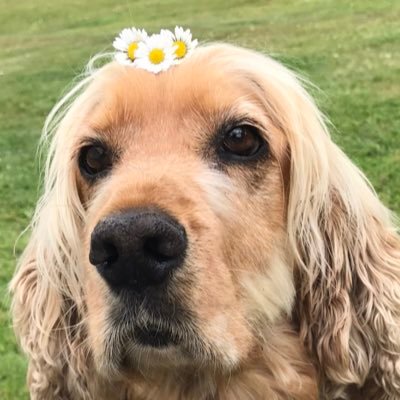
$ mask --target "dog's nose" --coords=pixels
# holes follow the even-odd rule
[[[164,282],[173,271],[183,263],[187,246],[187,239],[185,229],[175,218],[160,210],[153,208],[137,208],[108,216],[97,224],[91,235],[91,244],[89,258],[90,262],[95,266],[100,274],[113,289],[128,289],[139,290]]]

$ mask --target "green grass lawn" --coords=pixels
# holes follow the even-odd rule
[[[208,0],[204,1],[148,0],[73,0],[69,1],[41,0],[0,1],[0,400],[12,400],[28,398],[24,387],[26,362],[15,344],[8,311],[7,284],[14,270],[16,259],[27,239],[23,237],[16,246],[16,256],[13,251],[15,241],[28,222],[38,196],[38,167],[35,158],[36,146],[45,116],[70,81],[81,69],[90,56],[109,47],[114,37],[121,28],[133,25],[155,31],[178,24],[189,27],[201,41],[226,41],[270,53],[314,82],[321,90],[314,93],[320,106],[329,116],[335,127],[333,134],[336,141],[367,174],[385,203],[397,213],[400,209],[400,2],[393,0],[317,1],[313,0],[281,1]]]

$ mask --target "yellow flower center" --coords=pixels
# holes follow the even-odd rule
[[[187,47],[185,43],[183,41],[179,40],[177,41],[175,41],[174,44],[176,47],[175,53],[178,59],[182,58],[186,55],[187,51]]]
[[[149,53],[148,57],[151,63],[154,64],[159,64],[164,61],[165,57],[165,53],[164,53],[163,49],[157,48],[153,48]]]
[[[138,47],[138,43],[136,42],[132,42],[129,46],[127,50],[127,54],[130,60],[131,58],[132,62],[135,58],[135,51],[136,51]]]

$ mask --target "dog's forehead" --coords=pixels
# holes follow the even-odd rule
[[[201,63],[188,60],[164,72],[156,75],[136,68],[122,66],[115,64],[111,65],[101,82],[100,89],[96,92],[101,93],[98,103],[90,117],[91,123],[98,131],[109,132],[127,125],[134,125],[137,129],[161,124],[165,127],[175,128],[198,121],[215,119],[220,115],[230,113],[245,114],[254,113],[258,111],[249,91],[248,81],[240,76],[227,76],[223,69],[214,64]]]

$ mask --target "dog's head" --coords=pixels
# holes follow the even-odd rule
[[[284,250],[286,195],[289,167],[288,141],[274,116],[269,114],[265,98],[275,105],[274,98],[280,96],[275,73],[265,74],[258,62],[261,56],[229,47],[211,47],[200,50],[183,64],[157,76],[144,71],[113,64],[106,67],[88,90],[84,106],[79,111],[79,129],[71,131],[65,150],[71,154],[68,170],[74,173],[80,198],[85,210],[85,226],[82,242],[83,289],[87,305],[90,343],[98,363],[106,367],[145,363],[153,367],[174,364],[216,365],[230,369],[246,358],[256,343],[253,324],[262,310],[264,320],[272,323],[284,313],[289,314],[294,295],[292,272]],[[280,69],[276,63],[269,61],[271,68]]]
[[[69,325],[73,319],[64,304],[70,304],[85,328],[84,339],[97,369],[108,375],[138,369],[167,369],[180,366],[231,371],[259,352],[273,326],[284,320],[293,322],[321,368],[321,375],[340,384],[365,381],[374,363],[371,355],[378,350],[373,335],[387,335],[388,351],[399,343],[385,327],[388,320],[395,318],[394,296],[383,294],[392,282],[386,270],[392,268],[397,239],[382,233],[390,223],[386,212],[352,164],[331,141],[319,112],[294,75],[276,61],[253,52],[226,45],[211,45],[197,49],[187,61],[158,75],[112,63],[92,74],[81,86],[88,84],[62,120],[53,141],[44,198],[38,211],[38,222],[27,257],[34,260],[40,282],[50,294],[47,299],[30,292],[40,302],[34,320],[42,320],[39,332]],[[381,246],[387,253],[374,267],[369,258]],[[26,272],[16,277],[14,286],[30,284]],[[380,299],[366,289],[371,287],[383,295]],[[50,311],[44,302],[57,299]]]

